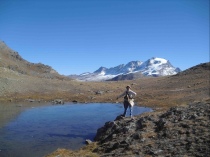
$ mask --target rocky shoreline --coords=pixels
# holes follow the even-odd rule
[[[99,128],[95,137],[95,140],[98,144],[96,148],[91,152],[98,153],[100,157],[119,156],[169,156],[167,157],[176,156],[176,157],[183,156],[189,156],[206,157],[210,155],[210,101],[208,102],[197,102],[189,104],[187,107],[172,107],[167,111],[163,113],[158,112],[148,113],[144,114],[137,117],[133,120],[130,118],[125,118],[118,116],[114,121],[106,122],[102,128]]]

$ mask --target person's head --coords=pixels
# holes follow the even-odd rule
[[[128,85],[129,86],[126,86],[127,91],[128,90],[132,88]]]

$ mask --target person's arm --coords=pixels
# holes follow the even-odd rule
[[[117,99],[125,95],[127,93],[125,92],[123,93],[117,97]]]
[[[131,95],[132,98],[136,96],[137,95],[134,91],[130,90],[129,93],[130,91]]]

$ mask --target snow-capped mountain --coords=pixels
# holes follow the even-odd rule
[[[165,59],[161,58],[156,58],[154,57],[144,62],[140,61],[132,61],[124,65],[124,64],[119,65],[111,68],[101,67],[97,70],[92,73],[84,73],[80,75],[74,76],[73,78],[78,80],[85,81],[98,81],[111,80],[109,79],[116,80],[112,78],[114,78],[120,75],[124,75],[123,76],[134,73],[139,73],[143,74],[140,76],[161,76],[172,75],[176,74],[181,71],[179,68],[177,68],[173,67],[169,61]]]

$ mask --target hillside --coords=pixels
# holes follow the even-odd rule
[[[38,77],[43,78],[51,78],[51,79],[55,78],[60,79],[64,79],[65,77],[60,75],[51,67],[47,65],[40,63],[34,64],[36,63],[31,63],[22,58],[17,52],[11,49],[2,41],[0,41],[0,68],[5,69],[11,70],[19,73],[20,74],[21,74]]]
[[[0,101],[22,101],[28,99],[32,99],[42,101],[51,101],[55,99],[62,99],[65,101],[71,101],[75,100],[79,102],[116,102],[116,97],[125,90],[125,86],[129,84],[133,90],[137,92],[136,105],[164,107],[167,108],[181,103],[185,104],[189,102],[203,100],[209,98],[209,81],[210,63],[205,63],[197,65],[175,75],[160,77],[144,77],[133,80],[118,81],[96,82],[80,82],[72,80],[60,75],[50,67],[42,64],[33,64],[25,60],[16,52],[7,47],[2,41],[0,44],[0,92]]]

